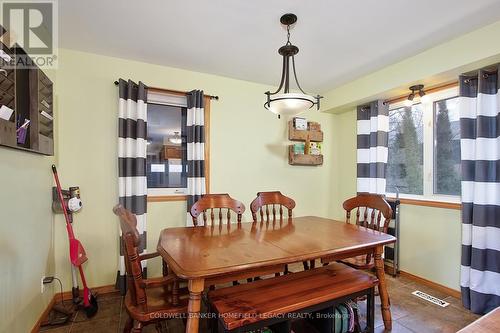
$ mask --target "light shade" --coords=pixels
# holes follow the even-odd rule
[[[264,104],[265,107],[273,113],[285,116],[292,116],[297,115],[309,109],[315,105],[316,101],[316,97],[304,94],[296,93],[284,93],[280,94],[272,95],[269,101]]]

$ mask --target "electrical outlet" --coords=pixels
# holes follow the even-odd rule
[[[43,294],[45,290],[45,286],[43,282],[45,278],[45,276],[42,276],[40,282],[41,289],[41,293]]]

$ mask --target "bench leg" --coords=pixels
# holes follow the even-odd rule
[[[375,306],[375,288],[371,288],[370,291],[367,296],[367,326],[366,331],[370,333],[374,333],[374,324],[375,312],[374,314]]]

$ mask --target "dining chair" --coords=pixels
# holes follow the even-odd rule
[[[231,211],[236,214],[237,223],[241,223],[242,215],[245,211],[245,207],[243,203],[230,197],[228,194],[205,194],[197,201],[193,205],[190,211],[193,221],[193,226],[198,226],[198,218],[201,214],[202,216],[205,227],[210,219],[210,223],[213,227],[217,221],[219,225],[224,224],[224,220],[228,225],[231,221]]]
[[[343,207],[346,212],[346,223],[351,223],[351,211],[356,210],[354,223],[357,225],[374,230],[387,233],[390,221],[392,217],[392,208],[382,195],[365,193],[360,193],[355,197],[353,197],[343,202]],[[373,255],[369,254],[341,260],[342,262],[355,268],[360,269],[372,269],[374,265]]]
[[[200,215],[202,215],[204,226],[208,225],[209,220],[207,215],[209,215],[211,226],[215,226],[217,220],[220,227],[224,224],[224,220],[229,228],[231,221],[231,210],[236,214],[236,220],[239,225],[242,219],[242,215],[245,211],[245,207],[243,203],[232,198],[227,194],[204,194],[199,200],[195,202],[191,208],[190,213],[191,214],[194,226],[198,226],[198,219]],[[210,285],[210,289],[214,291],[215,284]],[[237,285],[239,281],[234,280],[232,285]]]
[[[125,252],[125,266],[127,277],[127,291],[124,302],[126,310],[129,316],[125,324],[123,333],[133,332],[135,333],[142,332],[143,327],[152,324],[157,324],[157,329],[161,330],[161,321],[172,318],[182,316],[187,316],[188,294],[184,292],[179,294],[179,279],[173,273],[159,278],[145,279],[142,275],[142,270],[141,261],[159,256],[158,252],[143,255],[139,255],[138,251],[139,241],[139,233],[136,227],[137,223],[135,215],[120,205],[113,207],[113,211],[119,218],[122,235],[123,245]]]
[[[292,210],[295,208],[296,204],[294,200],[284,195],[279,191],[270,191],[268,192],[258,192],[256,197],[252,202],[250,206],[252,217],[254,222],[258,222],[258,218],[260,215],[260,221],[262,222],[271,220],[276,222],[278,213],[280,221],[284,218],[284,207],[287,211],[287,218],[292,218]],[[303,263],[304,269],[314,268],[314,259],[309,262],[305,261]],[[288,274],[288,265],[286,265],[284,274]]]
[[[276,220],[277,213],[279,213],[279,218],[283,220],[284,214],[283,206],[287,209],[287,217],[290,218],[292,217],[292,211],[296,204],[294,200],[284,195],[279,191],[272,191],[268,192],[258,192],[256,197],[251,203],[250,207],[252,214],[253,221],[256,222],[258,221],[258,213],[259,213],[261,221],[269,221],[272,214],[272,220]],[[276,207],[278,206],[279,210],[277,212]],[[267,217],[264,220],[264,214]]]

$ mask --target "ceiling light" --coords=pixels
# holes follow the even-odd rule
[[[182,143],[182,139],[180,135],[179,136],[179,132],[174,132],[174,136],[169,138],[168,141],[174,144],[180,144]]]
[[[423,89],[422,88],[419,92],[420,99],[421,103],[424,103],[425,104],[429,102],[429,96],[425,93]]]
[[[293,14],[286,14],[281,17],[280,22],[287,27],[287,41],[285,45],[279,48],[278,52],[283,58],[282,73],[279,88],[274,92],[265,92],[267,99],[266,103],[264,104],[265,108],[278,115],[292,116],[299,114],[316,105],[318,110],[320,105],[319,101],[323,97],[319,95],[315,96],[309,95],[302,90],[297,78],[294,57],[299,51],[298,47],[290,43],[290,26],[294,24],[297,20],[297,16]],[[290,64],[292,67],[293,75],[297,88],[300,92],[290,92]]]
[[[418,94],[419,99],[421,103],[427,103],[429,98],[428,97],[423,89],[425,85],[419,84],[418,85],[414,85],[409,87],[409,88],[411,92],[408,96],[408,98],[404,101],[404,105],[408,107],[412,106],[414,102],[417,95]]]

